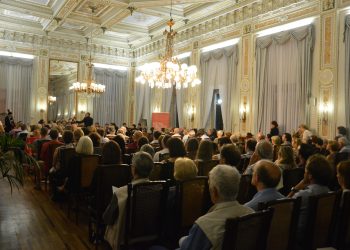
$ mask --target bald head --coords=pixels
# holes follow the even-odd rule
[[[256,163],[254,170],[252,184],[256,186],[259,184],[262,184],[264,188],[275,188],[278,184],[280,180],[281,176],[281,171],[279,167],[277,165],[270,161],[264,160],[260,160],[260,161]]]

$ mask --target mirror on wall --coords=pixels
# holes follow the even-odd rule
[[[59,120],[68,120],[76,115],[76,94],[72,91],[69,90],[69,88],[72,84],[78,80],[78,63],[76,62],[63,61],[61,60],[50,59],[48,90],[48,115],[47,119],[52,121]]]

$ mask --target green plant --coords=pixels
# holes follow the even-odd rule
[[[12,194],[13,186],[19,188],[19,186],[23,186],[25,177],[24,165],[26,164],[35,168],[40,168],[38,163],[33,157],[29,155],[23,150],[25,145],[23,141],[18,139],[13,138],[8,135],[0,136],[0,174],[1,174],[0,178],[6,179],[10,185],[11,191]]]

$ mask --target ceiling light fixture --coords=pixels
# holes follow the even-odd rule
[[[172,17],[172,0],[171,2],[170,19],[167,23],[169,30],[169,32],[166,28],[163,34],[166,35],[166,44],[165,55],[161,57],[160,62],[155,62],[146,64],[140,67],[141,71],[140,75],[134,80],[137,82],[143,84],[147,83],[152,88],[156,87],[159,88],[172,88],[174,85],[176,89],[186,88],[189,86],[193,87],[198,85],[202,82],[197,78],[197,67],[194,65],[189,66],[185,63],[181,64],[180,63],[177,57],[173,57],[174,43],[174,39],[177,32],[172,29],[175,23]]]
[[[83,82],[76,82],[72,84],[69,88],[69,90],[73,90],[77,93],[82,93],[86,94],[90,96],[95,96],[96,94],[100,94],[105,92],[105,85],[96,83],[95,82],[93,78],[93,68],[94,66],[92,62],[92,55],[91,57],[93,43],[92,45],[93,22],[93,15],[97,7],[91,6],[88,7],[91,9],[91,30],[90,39],[87,38],[87,43],[89,39],[90,41],[90,46],[89,57],[87,65],[88,69],[88,75],[87,79]]]

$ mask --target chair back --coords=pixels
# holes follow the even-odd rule
[[[338,223],[336,241],[336,249],[341,250],[346,250],[350,249],[350,197],[350,192],[343,192],[342,197],[339,215],[338,218]]]
[[[204,161],[200,160],[196,160],[196,162],[198,170],[198,175],[201,176],[208,176],[209,172],[217,165],[219,164],[219,161],[217,160]]]
[[[63,168],[67,169],[69,166],[70,161],[76,153],[75,150],[75,148],[62,148],[59,150],[60,160],[59,158],[60,163],[60,167]]]
[[[332,233],[335,226],[336,216],[339,204],[340,196],[340,192],[330,192],[328,193],[309,197],[308,215],[306,224],[306,228],[302,244],[304,249],[313,249],[325,247],[329,247],[331,244]]]
[[[153,241],[160,238],[163,227],[163,220],[164,222],[166,204],[168,192],[168,186],[166,181],[152,181],[132,185],[130,182],[128,185],[128,195],[126,212],[125,233],[125,237],[124,244],[127,246],[137,243],[148,242]]]
[[[81,188],[88,188],[90,185],[95,171],[98,165],[99,165],[100,157],[99,155],[85,155],[81,157],[80,174],[80,184]]]
[[[258,212],[236,218],[228,219],[226,220],[224,237],[222,250],[265,250],[267,238],[273,213],[273,209],[269,209],[267,210]]]
[[[256,193],[257,192],[256,187],[251,184],[252,176],[253,175],[249,175],[243,174],[245,175],[241,175],[237,200],[240,204],[243,204],[251,200]]]
[[[98,219],[101,218],[103,213],[112,199],[113,192],[112,191],[112,186],[119,187],[125,186],[130,183],[132,178],[131,169],[130,165],[124,164],[111,164],[107,165],[99,165],[96,170],[94,174],[97,181],[96,191],[95,196],[95,206]]]
[[[282,175],[283,181],[283,188],[280,190],[279,191],[284,195],[288,195],[292,187],[293,187],[299,183],[304,177],[304,172],[305,172],[304,168],[295,168],[291,169],[287,169],[283,170],[283,177]]]
[[[53,159],[54,154],[56,149],[61,146],[63,145],[61,144],[50,144],[46,153],[47,153],[46,160],[45,158],[46,162],[45,162],[49,169],[50,168],[52,167]]]
[[[208,183],[208,177],[204,176],[200,176],[193,179],[180,182],[177,182],[176,191],[176,206],[177,222],[181,231],[189,229],[198,218],[206,213],[208,209],[210,199]]]
[[[344,161],[350,159],[350,153],[346,152],[339,152],[335,154],[335,158],[334,162],[336,167],[338,164],[339,163],[342,161]]]
[[[281,199],[259,204],[259,209],[263,210],[272,207],[274,211],[267,240],[267,249],[272,250],[295,250],[295,237],[296,233],[299,214],[301,203],[301,199],[299,198],[297,199]]]
[[[41,157],[40,156],[42,147],[43,144],[50,141],[49,139],[40,139],[36,141],[36,156],[37,160],[43,160],[39,158]]]
[[[150,180],[169,180],[174,181],[174,175],[173,177],[174,169],[174,163],[172,162],[158,162],[154,163],[154,166],[150,174]]]

